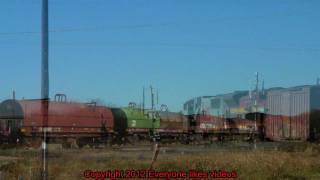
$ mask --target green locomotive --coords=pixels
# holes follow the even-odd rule
[[[127,107],[125,108],[112,108],[111,110],[113,114],[114,118],[114,130],[117,135],[121,137],[130,136],[138,135],[140,137],[135,137],[140,139],[142,139],[140,138],[147,139],[153,135],[154,130],[159,129],[160,127],[160,117],[154,113],[145,111],[143,109],[132,107]]]

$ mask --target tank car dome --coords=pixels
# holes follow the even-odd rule
[[[23,119],[24,117],[23,109],[18,101],[14,100],[6,100],[1,103],[0,104],[0,119]]]

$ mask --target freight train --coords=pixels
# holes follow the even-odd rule
[[[241,91],[225,95],[209,96],[197,98],[193,101],[189,100],[184,106],[185,112],[178,113],[170,112],[165,108],[159,111],[138,108],[131,103],[127,108],[114,108],[98,105],[94,103],[79,103],[57,100],[48,102],[40,100],[19,100],[11,99],[4,101],[0,104],[0,137],[2,142],[9,141],[13,142],[27,140],[41,139],[43,131],[47,131],[50,141],[75,141],[79,147],[87,144],[92,145],[103,143],[134,143],[146,141],[178,141],[182,143],[195,143],[203,141],[222,141],[232,139],[239,139],[253,141],[257,139],[277,141],[287,140],[304,141],[318,139],[320,130],[320,86],[301,86],[290,88],[273,88],[261,94],[248,93]],[[41,107],[46,102],[49,106],[48,116],[44,117]],[[252,98],[255,102],[254,107],[250,106]],[[43,122],[45,118],[48,122]]]
[[[205,114],[189,115],[184,115],[181,113],[170,112],[166,110],[160,111],[154,111],[146,110],[132,106],[124,108],[111,108],[103,106],[99,106],[93,103],[78,103],[63,101],[52,101],[48,102],[49,107],[48,116],[44,118],[42,108],[43,100],[17,100],[12,99],[1,102],[0,106],[0,133],[2,142],[9,141],[13,142],[20,141],[31,141],[37,139],[40,141],[44,130],[46,130],[50,141],[70,141],[74,140],[80,147],[87,144],[92,145],[100,143],[133,143],[154,140],[166,142],[178,141],[182,143],[189,143],[204,140],[224,139],[230,135],[234,136],[238,135],[244,138],[252,138],[255,134],[253,121],[237,119],[225,119],[213,117]],[[48,122],[42,122],[45,118]]]

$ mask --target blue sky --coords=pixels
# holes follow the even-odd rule
[[[125,105],[130,101],[141,102],[142,86],[147,87],[151,84],[160,90],[160,103],[168,104],[171,110],[180,110],[183,102],[192,97],[203,95],[213,95],[240,89],[249,89],[256,71],[260,72],[265,80],[266,87],[281,86],[285,87],[306,84],[313,84],[320,75],[320,26],[318,22],[320,18],[320,0],[273,0],[257,1],[241,0],[225,1],[203,0],[163,0],[159,1],[141,0],[50,0],[50,73],[50,95],[57,93],[66,93],[71,100],[84,101],[99,98],[108,104]],[[17,98],[40,98],[40,55],[41,0],[1,0],[0,7],[0,99],[9,98],[13,89],[17,91]]]

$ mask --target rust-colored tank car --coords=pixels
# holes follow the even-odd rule
[[[268,111],[266,119],[265,119],[266,137],[272,140],[300,140],[304,141],[309,139],[313,139],[320,131],[320,123],[319,119],[320,105],[320,86],[301,86],[285,89],[272,91],[268,92],[267,99],[267,105]]]
[[[50,101],[49,106],[47,130],[50,136],[90,136],[101,135],[101,133],[111,132],[113,128],[113,116],[111,111],[109,108],[81,103],[61,102]],[[26,136],[36,135],[43,131],[43,116],[41,110],[41,100],[23,100],[19,101],[15,100],[6,100],[0,104],[0,117],[1,125],[7,127],[0,127],[3,130],[18,131],[18,129]]]
[[[186,133],[188,132],[189,124],[188,118],[181,113],[170,112],[164,111],[165,112],[160,112],[158,113],[160,118],[160,128],[156,131],[160,132],[173,133]]]

